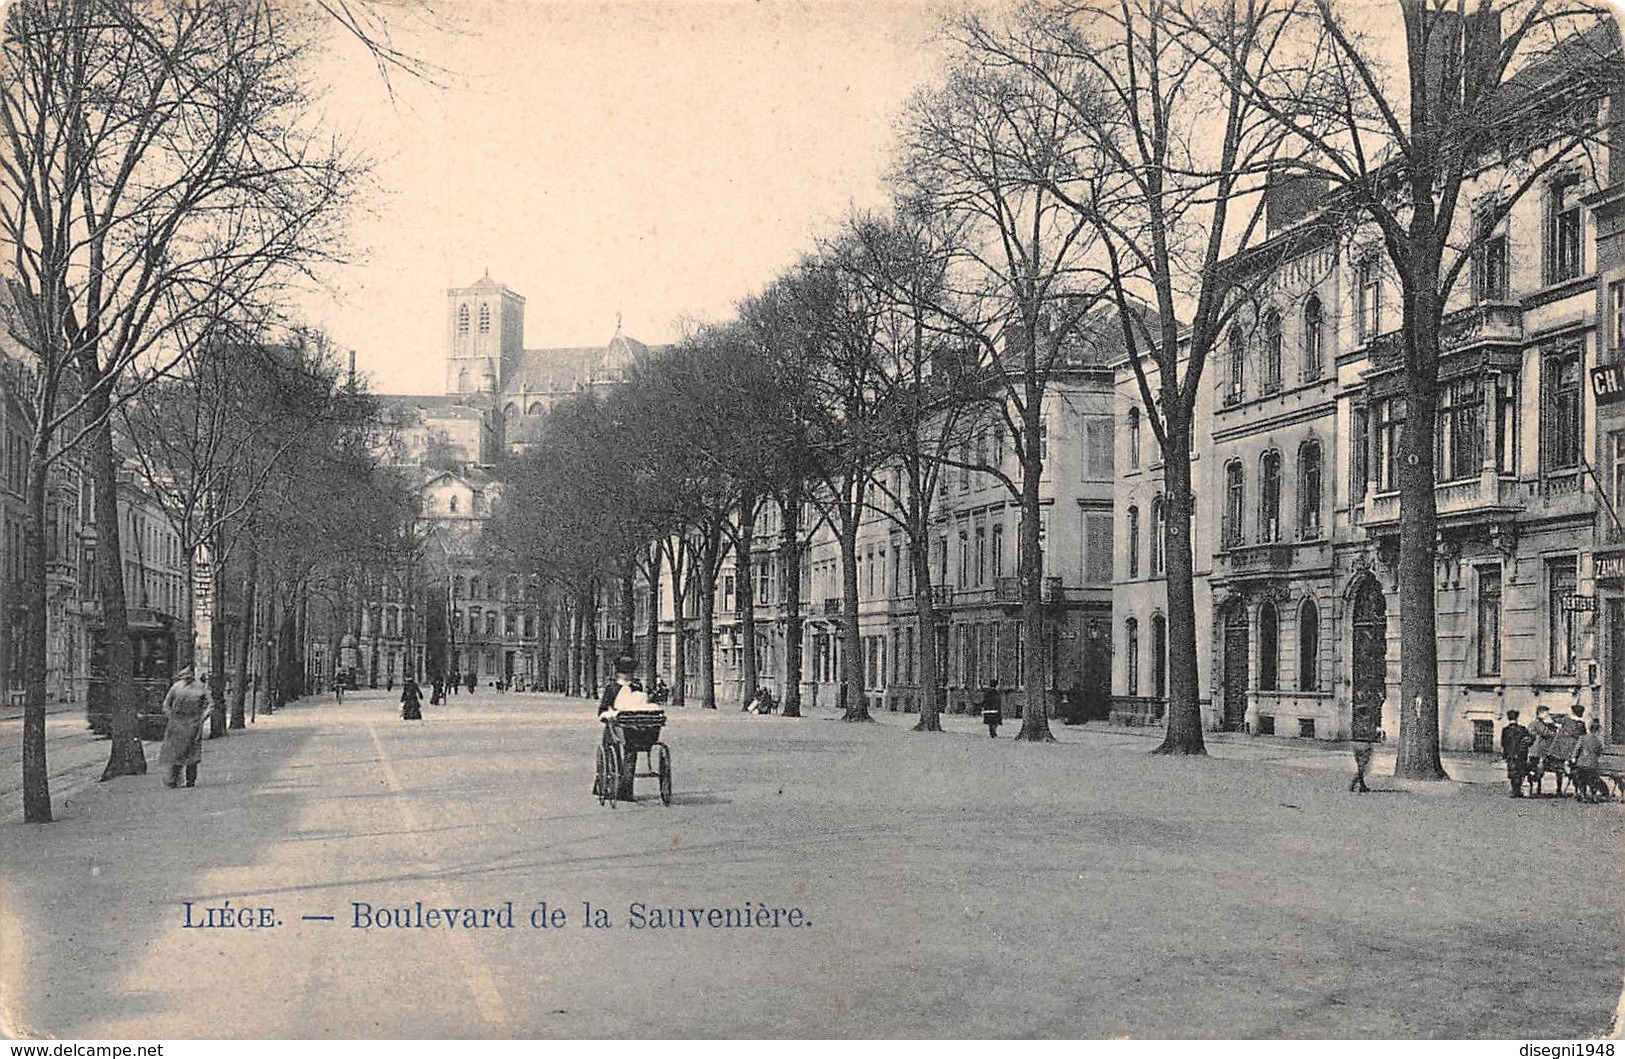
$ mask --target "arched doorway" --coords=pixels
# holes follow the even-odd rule
[[[1238,600],[1227,605],[1223,629],[1223,654],[1224,662],[1223,685],[1223,708],[1222,727],[1229,731],[1242,730],[1246,718],[1249,662],[1248,624],[1245,605]]]
[[[1380,725],[1381,705],[1386,696],[1387,660],[1386,602],[1382,591],[1375,577],[1367,577],[1356,593],[1353,610],[1352,662],[1351,668],[1353,707],[1369,706],[1373,723]]]

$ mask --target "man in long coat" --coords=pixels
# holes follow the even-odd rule
[[[177,788],[184,767],[187,787],[194,787],[201,758],[202,728],[211,707],[207,685],[199,680],[194,670],[188,667],[167,692],[162,708],[167,718],[165,735],[160,754],[160,764],[169,767],[169,774],[164,785]]]

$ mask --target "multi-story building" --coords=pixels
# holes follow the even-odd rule
[[[1065,694],[1077,710],[1103,699],[1110,673],[1113,485],[1117,471],[1113,416],[1113,358],[1116,318],[1094,320],[1063,350],[1047,388],[1042,413],[1043,474],[1040,496],[1044,581],[1041,590],[1047,634],[1045,689]],[[1020,481],[1019,461],[999,415],[969,428],[938,477],[928,545],[936,647],[950,711],[968,709],[990,682],[1006,690],[1006,707],[1019,714],[1030,698],[1020,678],[1025,654],[1017,560],[1021,505],[996,475],[977,466],[998,467],[1009,480]],[[857,599],[862,658],[844,659],[839,627],[845,603],[838,535],[809,508],[801,520],[809,536],[802,556],[800,595],[804,624],[802,700],[825,706],[839,701],[846,664],[859,666],[870,710],[916,711],[922,695],[915,577],[911,545],[898,520],[885,514],[886,490],[870,488],[871,506],[856,535]],[[754,548],[756,647],[760,678],[781,696],[784,688],[785,622],[780,513],[769,502],[756,519]],[[717,594],[718,700],[743,700],[743,652],[732,554],[724,561]],[[668,576],[663,601],[662,640],[671,635]],[[662,643],[658,668],[670,679],[672,651]],[[903,492],[892,470],[882,468],[877,477],[890,481],[892,498]],[[689,624],[693,660],[699,648],[697,623]],[[690,684],[698,678],[690,662]]]
[[[1229,260],[1226,273],[1250,290],[1247,305],[1225,336],[1214,377],[1215,405],[1201,460],[1211,461],[1202,518],[1212,527],[1209,632],[1204,638],[1214,727],[1318,738],[1346,738],[1355,702],[1381,703],[1383,728],[1397,731],[1400,643],[1396,601],[1400,463],[1406,405],[1398,286],[1376,231],[1291,209],[1326,197],[1291,193],[1269,222],[1267,241]],[[1607,602],[1599,625],[1593,583],[1619,586],[1611,552],[1594,572],[1592,550],[1608,488],[1588,464],[1588,452],[1616,476],[1618,413],[1610,410],[1601,430],[1587,374],[1614,346],[1595,324],[1609,316],[1622,270],[1617,197],[1591,150],[1552,160],[1540,144],[1518,161],[1518,172],[1551,163],[1543,178],[1492,228],[1483,217],[1506,191],[1510,168],[1498,162],[1475,171],[1464,189],[1459,226],[1476,234],[1473,264],[1445,307],[1434,457],[1438,519],[1437,608],[1441,740],[1449,748],[1489,751],[1507,708],[1601,709],[1612,740],[1625,739],[1617,677],[1604,689],[1616,603]],[[1132,518],[1133,484],[1119,484],[1120,518]],[[1125,696],[1137,678],[1120,665],[1113,690]],[[1131,581],[1119,569],[1120,599]]]

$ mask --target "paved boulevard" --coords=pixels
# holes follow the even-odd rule
[[[383,692],[297,704],[226,740],[209,742],[198,789],[167,790],[155,774],[103,785],[90,782],[105,750],[64,715],[53,727],[58,823],[22,826],[13,788],[0,826],[4,1031],[70,1037],[503,1036],[1178,1036],[1575,1037],[1607,1032],[1619,999],[1622,937],[1621,807],[1508,799],[1491,784],[1396,785],[1363,797],[1346,794],[1343,757],[1288,742],[1241,743],[1206,761],[1149,758],[1149,741],[1117,730],[1063,730],[1064,745],[1039,747],[989,740],[960,717],[942,737],[911,735],[896,716],[870,726],[674,709],[667,733],[676,771],[676,804],[663,808],[645,779],[636,804],[604,809],[589,794],[596,727],[589,702],[531,695],[464,694],[407,725]],[[356,928],[357,904],[417,918],[421,909],[510,908],[514,926]],[[228,901],[277,926],[188,929]],[[701,925],[637,929],[634,904],[648,924],[678,908]],[[761,910],[780,909],[778,926],[711,926]],[[585,925],[585,903],[609,916],[609,927]]]

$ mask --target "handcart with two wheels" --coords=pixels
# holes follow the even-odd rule
[[[667,716],[663,710],[625,710],[603,713],[604,734],[597,751],[595,791],[601,803],[613,806],[616,802],[633,800],[635,778],[657,778],[662,803],[669,806],[672,798],[672,777],[670,751],[659,738]],[[647,771],[638,772],[638,756],[643,755]]]

